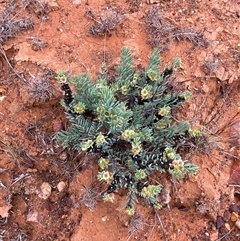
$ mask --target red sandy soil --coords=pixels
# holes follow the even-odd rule
[[[227,186],[232,172],[240,165],[238,150],[240,134],[238,122],[240,97],[239,93],[240,57],[240,2],[236,0],[177,0],[173,1],[159,0],[48,0],[50,10],[47,21],[42,21],[42,15],[38,13],[39,9],[18,7],[15,17],[32,16],[35,24],[33,29],[22,31],[2,44],[0,56],[0,178],[0,240],[42,240],[103,241],[132,240],[207,241],[228,240],[235,241],[240,240],[240,229],[237,223],[240,202],[233,187]],[[169,19],[179,27],[192,27],[196,32],[201,32],[208,41],[208,46],[197,48],[188,40],[172,41],[166,50],[161,52],[163,69],[176,57],[180,57],[182,61],[180,68],[176,71],[173,82],[175,87],[192,91],[191,99],[178,114],[177,118],[189,121],[193,127],[202,129],[208,140],[195,152],[189,153],[186,158],[200,167],[197,175],[174,183],[170,180],[161,181],[165,188],[162,197],[166,204],[157,214],[142,201],[135,207],[142,220],[142,229],[131,233],[132,227],[129,216],[124,212],[125,197],[120,193],[115,195],[115,203],[104,203],[100,198],[95,207],[91,210],[80,202],[80,197],[96,179],[97,168],[94,164],[85,169],[81,163],[91,162],[94,158],[86,157],[82,154],[73,156],[72,150],[63,150],[60,145],[52,140],[53,134],[67,124],[63,109],[59,103],[62,96],[59,86],[55,79],[55,72],[62,70],[75,74],[86,72],[95,78],[104,60],[109,68],[118,63],[122,46],[127,46],[135,56],[135,64],[146,66],[149,55],[154,47],[149,42],[150,37],[145,25],[144,18],[151,6],[159,10],[164,18]],[[90,29],[96,22],[85,15],[90,8],[99,21],[110,13],[121,13],[125,20],[109,35],[92,35]],[[44,102],[32,97],[28,89],[33,76],[48,74],[55,91],[55,96]],[[34,47],[28,38],[37,37],[47,42],[47,46],[39,50]],[[43,198],[42,185],[50,186],[51,190]],[[0,5],[0,13],[6,8],[7,1],[1,0]],[[240,184],[239,176],[236,172],[231,183]],[[63,190],[56,188],[60,181],[65,183]],[[207,63],[213,63],[211,72],[206,67]],[[235,128],[230,132],[231,125]]]

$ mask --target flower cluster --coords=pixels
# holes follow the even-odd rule
[[[142,192],[141,190],[141,195],[144,197],[149,198],[153,198],[157,196],[161,191],[162,190],[161,186],[157,185],[148,185],[150,186],[143,187]]]
[[[185,172],[184,161],[183,162],[180,158],[179,160],[173,160],[170,166],[170,172],[175,178],[180,179],[184,177]]]
[[[103,169],[107,169],[108,168],[109,160],[105,158],[101,157],[98,162],[98,164],[101,170],[102,169],[103,171]]]
[[[191,129],[191,127],[188,131],[189,135],[192,137],[201,137],[202,136],[202,132],[201,131],[196,129]]]
[[[136,179],[140,180],[146,178],[147,174],[146,176],[146,172],[142,169],[138,169],[140,170],[136,170],[135,175]]]
[[[125,95],[127,94],[129,90],[127,85],[123,85],[121,88],[121,92],[124,96]]]
[[[139,154],[142,150],[141,144],[138,142],[133,142],[132,145],[132,152],[133,156],[135,156]]]
[[[87,140],[89,141],[82,142],[81,146],[81,150],[84,151],[86,151],[93,146],[94,142],[91,140]]]
[[[78,103],[74,106],[74,110],[77,114],[81,114],[85,111],[86,107],[83,103],[80,102]]]
[[[169,114],[171,110],[172,109],[168,106],[165,106],[161,108],[160,109],[158,112],[159,115],[161,116],[165,116]]]
[[[101,132],[96,138],[96,143],[97,147],[101,147],[105,142],[106,141],[104,136]]]
[[[122,133],[121,138],[123,140],[128,140],[128,141],[134,138],[135,132],[135,131],[131,129],[128,129],[126,130]]]
[[[100,173],[99,171],[97,176],[98,180],[103,181],[104,181],[109,184],[113,181],[113,173],[108,171],[101,171]]]
[[[151,69],[150,68],[147,72],[147,74],[149,78],[151,81],[155,81],[159,79],[160,79],[160,75],[159,72],[155,71]]]
[[[148,87],[150,86],[147,86],[141,90],[141,96],[142,100],[146,100],[152,97],[152,93],[151,88]]]
[[[105,202],[112,202],[113,204],[114,200],[114,193],[109,193],[111,194],[105,193],[103,196],[104,203]]]

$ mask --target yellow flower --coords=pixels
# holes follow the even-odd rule
[[[92,140],[88,140],[88,141],[82,143],[81,148],[82,151],[86,151],[91,147],[93,146],[94,142]]]
[[[111,194],[105,193],[103,197],[103,200],[106,202],[112,202],[113,204],[115,196],[114,193],[109,193]]]
[[[131,216],[134,215],[135,211],[133,207],[128,206],[125,208],[125,212],[129,215]]]
[[[103,169],[107,168],[109,163],[109,160],[105,158],[103,158],[101,157],[98,162],[100,168]]]
[[[101,132],[96,138],[96,143],[97,147],[99,147],[105,142],[105,138],[103,134],[102,136]]]
[[[133,139],[135,134],[134,130],[129,129],[125,130],[122,134],[121,137],[122,140],[126,140]]]
[[[82,114],[85,110],[86,107],[85,106],[83,103],[80,102],[74,106],[74,111],[79,114]]]
[[[105,110],[101,107],[97,107],[97,113],[101,115],[104,115],[105,114]]]
[[[183,172],[185,168],[184,167],[184,162],[180,159],[178,160],[173,160],[171,164],[171,167],[180,171]]]
[[[161,186],[157,185],[151,185],[143,187],[142,192],[141,190],[141,195],[144,197],[154,198],[156,196],[160,193],[162,189]]]
[[[152,95],[151,91],[150,91],[145,88],[141,90],[141,96],[143,100],[148,99],[152,96]]]
[[[188,131],[190,136],[193,137],[201,137],[202,136],[202,132],[200,130],[194,129],[189,129]]]
[[[138,155],[141,151],[142,149],[140,143],[132,143],[132,152],[133,156],[134,156]]]
[[[143,179],[146,177],[146,172],[145,174],[144,170],[140,169],[136,171],[135,176],[138,180]]]
[[[127,85],[123,85],[121,88],[121,91],[123,95],[126,95],[128,93],[128,89]]]
[[[149,69],[147,72],[147,74],[149,78],[151,81],[155,81],[160,78],[160,76],[158,72],[156,71],[151,70],[153,69]]]
[[[113,178],[113,173],[108,171],[101,171],[103,172],[99,172],[97,176],[97,177],[100,181],[104,181],[108,183],[109,184],[112,182]]]
[[[138,73],[135,73],[133,77],[133,79],[130,83],[131,86],[135,86],[136,85],[139,78],[140,77]]]
[[[101,89],[103,88],[103,85],[99,83],[97,85],[96,83],[96,88]]]
[[[163,107],[159,110],[158,114],[162,116],[165,116],[169,114],[171,109],[169,106],[165,106]]]
[[[160,122],[159,120],[156,124],[157,129],[162,129],[166,127],[166,123],[165,122],[160,120]]]
[[[170,147],[166,147],[165,149],[165,153],[168,158],[173,159],[174,159],[176,155],[176,151],[172,148]]]

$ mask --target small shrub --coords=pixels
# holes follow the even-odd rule
[[[97,177],[101,181],[106,182],[108,187],[103,196],[104,201],[113,201],[115,192],[122,188],[127,190],[126,212],[130,215],[134,214],[134,203],[141,197],[145,198],[149,204],[157,208],[162,207],[158,200],[158,195],[163,187],[149,178],[155,172],[168,172],[175,178],[182,178],[188,173],[194,174],[197,170],[196,166],[184,160],[178,152],[178,146],[189,138],[195,138],[187,130],[191,130],[187,122],[176,122],[172,117],[172,111],[178,108],[190,97],[190,91],[173,93],[168,89],[167,80],[181,60],[177,59],[161,73],[158,68],[160,63],[159,52],[156,48],[151,55],[147,69],[139,71],[133,68],[133,57],[127,48],[122,48],[121,65],[116,67],[117,76],[114,81],[108,82],[108,74],[104,65],[99,77],[93,84],[86,73],[72,77],[76,92],[73,94],[69,86],[71,79],[69,75],[63,72],[59,73],[57,79],[61,82],[61,87],[65,92],[65,97],[62,103],[66,110],[66,114],[71,124],[68,130],[58,132],[55,137],[65,147],[72,146],[76,151],[94,153],[98,156],[99,171]]]
[[[56,94],[54,88],[47,77],[41,76],[43,77],[38,76],[36,77],[32,75],[31,74],[32,78],[31,82],[28,85],[28,91],[32,98],[36,100],[36,101],[43,102],[50,100]]]
[[[106,14],[105,18],[103,18],[97,19],[90,8],[87,8],[86,11],[86,16],[87,16],[95,22],[94,24],[90,26],[90,33],[95,36],[107,35],[111,35],[113,31],[115,31],[116,30],[118,26],[122,25],[125,20],[125,18],[122,14],[111,11],[107,13]]]
[[[208,75],[216,75],[219,67],[219,63],[218,59],[214,58],[215,57],[211,57],[207,59],[204,64],[203,67],[204,72]]]
[[[203,47],[207,47],[208,46],[208,42],[207,40],[202,33],[197,33],[194,29],[190,27],[182,28],[177,25],[172,21],[169,19],[164,18],[157,8],[150,8],[150,10],[146,13],[145,18],[145,22],[146,28],[149,38],[149,43],[154,47],[160,48],[158,49],[162,51],[163,51],[168,49],[169,45],[175,40],[179,41],[188,40],[193,44],[195,48]]]
[[[129,221],[128,230],[128,231],[130,234],[131,235],[135,234],[143,230],[146,223],[144,219],[140,214],[136,213],[132,216],[131,217]]]
[[[84,192],[81,196],[79,202],[80,204],[84,205],[90,209],[91,210],[93,210],[97,203],[101,195],[100,187],[95,183],[96,184],[92,183],[89,187],[86,187]]]
[[[42,50],[43,48],[47,47],[48,43],[44,40],[37,37],[30,37],[29,40],[31,41],[32,47],[33,50],[36,51]]]
[[[6,42],[9,38],[16,37],[19,32],[28,30],[33,28],[34,24],[32,17],[28,17],[20,19],[17,19],[16,16],[17,15],[15,11],[16,10],[16,6],[15,1],[10,1],[7,5],[3,12],[0,15],[0,26],[1,24],[0,33],[0,44],[2,44]]]

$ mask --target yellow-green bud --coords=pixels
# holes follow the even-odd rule
[[[113,173],[108,171],[101,171],[103,172],[99,172],[97,176],[97,177],[100,181],[104,181],[108,183],[109,184],[112,182],[113,178]]]
[[[146,172],[145,174],[144,170],[140,169],[136,171],[135,176],[138,180],[144,179],[146,176]]]
[[[151,91],[146,89],[147,88],[143,88],[141,91],[141,98],[144,100],[149,99],[152,95]]]
[[[123,85],[121,88],[121,92],[124,96],[125,95],[128,93],[128,86],[127,85]]]
[[[86,151],[91,147],[93,146],[94,142],[92,140],[88,140],[88,141],[82,143],[81,148],[82,151]]]
[[[86,107],[85,106],[83,103],[80,102],[78,103],[74,106],[74,111],[79,114],[82,114],[85,110]]]
[[[158,114],[162,116],[165,116],[169,114],[171,109],[169,106],[165,106],[163,107],[159,110]]]
[[[102,136],[101,132],[96,138],[96,143],[97,147],[99,147],[105,142],[105,138],[103,134]]]
[[[141,152],[142,148],[140,144],[141,143],[135,142],[137,143],[132,143],[132,152],[133,156],[135,156],[139,154]]]
[[[108,159],[104,158],[101,157],[98,162],[99,167],[102,169],[106,169],[108,167],[109,161]]]
[[[135,211],[133,207],[128,206],[125,208],[125,212],[129,215],[131,216],[134,215]]]

